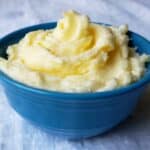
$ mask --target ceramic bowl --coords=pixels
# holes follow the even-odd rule
[[[12,79],[2,72],[0,72],[0,79],[1,83],[4,88],[7,97],[10,104],[14,109],[17,112],[24,118],[31,122],[35,125],[41,128],[54,135],[66,137],[70,139],[77,139],[89,137],[97,135],[109,130],[125,119],[133,112],[135,107],[138,102],[140,96],[149,82],[150,80],[150,66],[147,64],[147,70],[144,76],[138,81],[132,84],[122,88],[116,89],[110,91],[90,93],[68,93],[49,91],[35,88],[21,83]],[[40,29],[50,29],[55,27],[57,23],[53,22],[54,23],[48,23],[27,27],[11,33],[0,39],[0,57],[7,57],[6,50],[8,46],[17,42],[28,32]],[[129,31],[129,36],[132,40],[131,39],[130,45],[138,47],[138,53],[145,53],[150,54],[150,42],[141,36],[133,32]]]

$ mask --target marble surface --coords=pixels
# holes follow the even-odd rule
[[[0,150],[111,150],[146,150],[150,149],[150,87],[147,89],[141,98],[141,100],[132,116],[131,116],[123,123],[118,126],[108,133],[87,140],[77,141],[70,141],[51,136],[41,131],[33,126],[29,124],[25,121],[17,114],[12,109],[7,102],[7,98],[6,98],[2,88],[0,85]],[[92,21],[103,22],[117,25],[125,23],[129,24],[130,29],[137,32],[150,39],[150,34],[149,30],[150,22],[150,0],[128,0],[124,1],[120,0],[116,1],[117,0],[77,0],[73,2],[65,0],[8,0],[0,0],[0,37],[16,29],[34,24],[53,21],[58,19],[61,15],[64,10],[74,9],[85,14],[87,14],[91,17]]]

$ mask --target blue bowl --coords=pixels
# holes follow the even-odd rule
[[[122,121],[130,115],[133,111],[138,101],[140,96],[149,82],[150,80],[150,65],[147,65],[147,70],[144,76],[138,81],[128,86],[117,89],[110,91],[90,93],[67,93],[50,91],[34,88],[18,82],[9,77],[1,71],[0,74],[0,80],[3,86],[9,102],[12,107],[23,117],[34,124],[41,128],[46,130],[55,135],[66,137],[72,139],[77,139],[89,137],[102,133],[110,129]],[[28,32],[40,29],[50,29],[55,27],[57,23],[49,23],[37,25],[25,28],[14,32],[0,39],[0,56],[7,58],[6,49],[8,46],[17,42]],[[150,54],[150,42],[145,39],[141,36],[132,32],[128,32],[129,36],[132,40],[131,39],[130,45],[138,47],[138,52]]]

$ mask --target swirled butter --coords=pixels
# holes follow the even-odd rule
[[[139,55],[134,48],[129,47],[128,44],[129,39],[127,35],[128,28],[125,24],[119,27],[112,27],[91,23],[88,17],[72,11],[64,12],[64,18],[60,19],[54,29],[33,31],[25,35],[25,36],[19,43],[9,46],[7,50],[8,56],[8,60],[0,58],[0,69],[13,78],[29,85],[41,88],[51,90],[69,92],[89,92],[109,90],[130,84],[141,78],[145,70],[145,62],[149,60],[149,56],[145,54]]]

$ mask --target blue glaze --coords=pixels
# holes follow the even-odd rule
[[[150,81],[150,65],[147,65],[147,71],[142,79],[130,85],[110,91],[90,93],[68,93],[49,91],[31,87],[19,82],[12,79],[6,75],[2,72],[0,72],[0,80],[3,86],[9,102],[12,107],[23,117],[39,127],[53,134],[60,136],[64,136],[71,139],[77,139],[81,138],[90,137],[104,132],[110,129],[119,123],[126,118],[131,114],[135,107],[138,101],[139,97],[142,93],[147,85]],[[6,36],[0,40],[0,56],[7,58],[6,52],[6,48],[10,45],[19,41],[28,32],[40,29],[49,29],[55,27],[57,23],[49,23],[37,25],[25,28],[14,32]],[[150,54],[150,42],[145,39],[141,36],[132,32],[128,33],[132,40],[130,43],[130,45],[138,47],[138,52]]]

